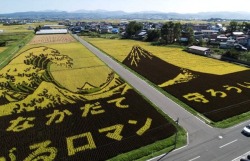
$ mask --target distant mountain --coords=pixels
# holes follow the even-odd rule
[[[139,12],[130,13],[122,11],[117,11],[95,10],[79,10],[71,12],[62,11],[56,10],[45,10],[47,11],[31,12],[21,12],[5,14],[0,14],[0,18],[20,18],[53,19],[63,19],[67,18],[78,19],[129,19],[208,19],[212,18],[231,19],[250,20],[250,12],[211,12],[189,13],[185,14],[175,13],[167,13],[155,11],[151,11]]]

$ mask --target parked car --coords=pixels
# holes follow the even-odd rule
[[[241,157],[240,161],[250,161],[250,160],[242,158]]]
[[[250,136],[250,124],[246,126],[245,126],[242,131],[243,134],[247,136]]]

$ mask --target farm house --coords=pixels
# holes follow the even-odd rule
[[[210,49],[208,48],[197,46],[190,46],[188,49],[188,51],[195,54],[204,55],[209,55],[210,51]]]

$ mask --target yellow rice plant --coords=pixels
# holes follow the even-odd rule
[[[2,52],[8,48],[6,47],[0,47],[0,55],[1,53]]]
[[[9,33],[24,32],[34,32],[34,30],[27,30],[29,29],[27,28],[32,27],[34,29],[34,28],[40,26],[38,25],[42,26],[46,24],[57,24],[57,22],[43,22],[39,23],[28,24],[18,25],[14,25],[6,26],[2,24],[0,24],[0,30],[4,30],[2,31]]]
[[[108,76],[112,71],[111,69],[107,67],[104,63],[86,48],[84,46],[77,42],[71,42],[73,43],[57,44],[53,44],[55,43],[43,45],[43,44],[30,45],[26,45],[22,51],[33,47],[46,46],[46,47],[56,49],[60,54],[61,55],[65,55],[71,58],[73,64],[71,68],[70,68],[56,64],[52,64],[49,69],[53,77],[56,81],[67,89],[68,89],[75,92],[76,91],[83,86],[85,82],[87,82],[92,85],[96,87],[98,87],[105,82]],[[33,52],[37,52],[39,51],[35,51]],[[23,57],[22,55],[19,56]]]
[[[248,68],[217,60],[206,57],[196,55],[188,53],[184,51],[180,48],[159,46],[153,46],[146,42],[142,42],[130,40],[117,40],[111,39],[93,38],[89,38],[83,37],[88,41],[94,45],[107,53],[116,59],[121,62],[125,59],[134,45],[138,45],[150,52],[161,59],[169,63],[181,67],[179,68],[184,68],[195,71],[212,74],[222,75],[236,72],[246,70],[248,70]]]
[[[70,35],[68,34],[57,34],[55,35],[37,35],[28,43],[31,44],[45,44],[60,43],[68,43],[77,41]]]
[[[34,26],[29,24],[21,25],[15,25],[5,26],[2,24],[0,24],[0,30],[2,30],[7,33],[11,33],[24,32],[34,32],[34,30],[28,30],[29,25],[30,26]]]
[[[9,115],[14,111],[18,113],[25,111],[35,111],[33,110],[53,107],[58,104],[73,104],[80,100],[82,101],[87,100],[96,100],[109,97],[119,93],[123,94],[127,92],[127,90],[131,88],[123,81],[108,67],[98,58],[80,43],[74,42],[75,43],[57,44],[47,44],[44,46],[39,44],[33,45],[26,45],[9,64],[4,67],[0,72],[0,83],[7,88],[0,89],[0,95],[10,102],[9,103],[1,105],[0,116]],[[43,75],[47,72],[52,75]],[[68,66],[67,63],[71,63]],[[45,79],[39,79],[45,77]]]

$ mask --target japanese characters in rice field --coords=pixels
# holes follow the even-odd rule
[[[215,122],[221,121],[240,114],[250,111],[250,72],[249,68],[209,58],[188,53],[179,48],[171,47],[151,46],[150,44],[143,42],[137,42],[129,40],[115,40],[91,38],[92,39],[86,39],[96,46],[138,73],[191,107],[211,120]],[[116,46],[116,48],[111,48],[110,44]]]
[[[68,35],[63,37],[49,36],[47,38],[39,36],[34,38],[13,60],[0,70],[0,125],[1,129],[0,146],[0,160],[22,160],[26,161],[33,160],[105,160],[116,156],[122,153],[136,149],[173,136],[177,129],[149,103],[136,92],[121,78],[96,57],[80,44],[72,40]]]

